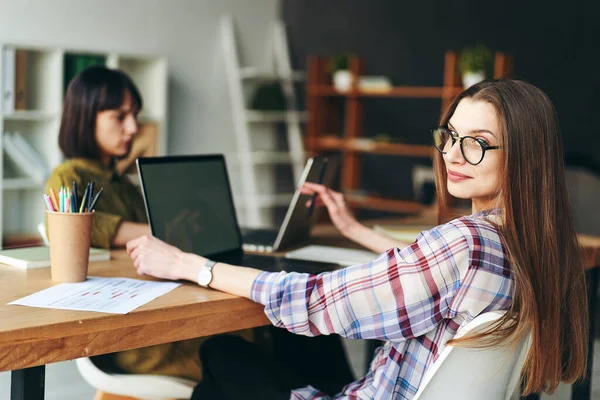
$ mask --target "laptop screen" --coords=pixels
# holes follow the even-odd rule
[[[150,225],[154,236],[185,251],[205,256],[240,249],[242,244],[232,199],[224,158],[218,154],[207,156],[187,156],[144,158],[138,159],[138,166]]]

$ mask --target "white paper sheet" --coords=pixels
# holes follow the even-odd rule
[[[21,305],[35,307],[101,312],[119,314],[126,314],[158,297],[164,295],[182,284],[171,282],[156,282],[125,278],[88,277],[87,281],[76,283],[62,283],[20,299],[13,301],[8,305]]]

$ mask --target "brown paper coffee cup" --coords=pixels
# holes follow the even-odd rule
[[[82,213],[63,213],[47,211],[48,220],[48,236],[50,251],[51,275],[53,281],[60,282],[81,282],[87,279],[90,246],[94,212]]]

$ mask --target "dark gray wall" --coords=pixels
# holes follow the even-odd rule
[[[336,54],[344,52],[356,53],[365,58],[367,74],[389,76],[395,85],[441,85],[443,78],[443,56],[446,49],[459,50],[468,45],[483,43],[491,49],[508,52],[515,57],[515,76],[528,81],[543,89],[555,103],[561,124],[566,152],[581,155],[569,159],[600,165],[600,129],[597,121],[600,107],[597,93],[600,88],[600,68],[597,63],[600,46],[599,2],[579,0],[554,4],[547,1],[514,0],[487,2],[472,0],[421,0],[412,2],[393,0],[282,0],[282,15],[288,27],[294,64],[304,69],[308,54]],[[411,143],[429,143],[428,129],[437,123],[441,104],[439,100],[400,99],[372,99],[366,103],[365,135],[384,133],[401,138]],[[382,193],[402,198],[411,198],[409,171],[412,161],[377,157],[366,157],[364,171],[370,178],[367,185]],[[398,178],[393,186],[384,176],[388,169],[398,170]]]

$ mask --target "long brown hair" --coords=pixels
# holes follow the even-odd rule
[[[59,132],[59,146],[66,158],[80,157],[95,159],[100,156],[95,137],[96,118],[98,113],[105,110],[119,109],[123,104],[126,94],[130,94],[133,111],[137,113],[142,107],[142,99],[139,91],[129,76],[118,70],[114,70],[101,66],[92,66],[79,73],[69,84],[65,96]]]
[[[486,102],[495,107],[500,124],[500,141],[503,157],[499,173],[501,177],[496,203],[503,211],[497,228],[511,263],[514,282],[513,306],[499,322],[481,334],[455,340],[451,344],[473,345],[478,339],[484,339],[485,346],[518,341],[524,334],[531,334],[532,343],[521,374],[525,383],[524,394],[546,391],[551,394],[561,381],[572,382],[583,376],[586,367],[588,330],[586,286],[583,259],[572,221],[570,204],[564,174],[563,153],[557,116],[551,100],[538,88],[522,81],[510,80],[499,80],[479,83],[464,91],[443,112],[439,125],[446,126],[463,97]],[[451,196],[447,188],[447,176],[442,154],[434,155],[439,223],[449,220]]]

